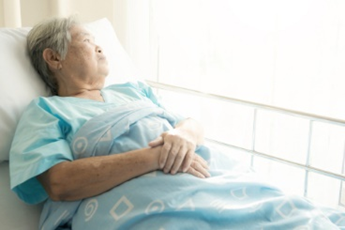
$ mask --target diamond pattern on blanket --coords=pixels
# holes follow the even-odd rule
[[[123,195],[113,207],[110,211],[110,213],[115,220],[116,221],[127,215],[133,208],[134,207],[132,203],[124,196]]]
[[[290,217],[293,212],[297,210],[295,206],[291,201],[287,200],[283,201],[276,209],[276,211],[281,217],[285,218]]]

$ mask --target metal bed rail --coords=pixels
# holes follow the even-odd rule
[[[210,93],[200,91],[152,81],[146,80],[149,85],[154,88],[197,96],[206,98],[219,100],[250,107],[254,109],[253,124],[252,134],[253,133],[251,148],[246,148],[211,139],[207,139],[208,141],[248,153],[252,155],[252,160],[254,156],[256,156],[285,164],[305,170],[305,178],[304,195],[307,195],[308,172],[312,172],[343,181],[345,181],[345,175],[325,170],[320,168],[314,167],[310,165],[310,149],[312,138],[313,125],[315,121],[345,127],[345,120],[323,116],[303,112],[269,105],[243,100]],[[257,113],[258,110],[264,110],[292,116],[302,118],[309,120],[309,126],[307,156],[306,163],[304,164],[277,157],[266,153],[255,151],[255,133]],[[344,153],[345,155],[345,148]]]
[[[233,98],[215,94],[200,91],[181,87],[162,83],[157,82],[148,80],[145,81],[152,87],[165,90],[172,91],[194,95],[207,98],[220,100],[229,102],[248,106],[259,109],[276,112],[293,116],[307,119],[317,121],[334,124],[342,126],[345,126],[345,120],[334,118],[307,113],[299,111],[273,106],[260,103],[252,102],[244,100]]]

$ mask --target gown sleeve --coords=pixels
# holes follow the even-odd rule
[[[10,152],[10,166],[11,188],[18,196],[20,199],[29,204],[36,204],[45,200],[48,196],[41,184],[35,177],[44,172],[53,166],[63,161],[72,161],[73,159],[70,148],[65,136],[66,125],[56,116],[50,113],[49,107],[40,99],[36,99],[29,105],[21,117],[15,133]]]

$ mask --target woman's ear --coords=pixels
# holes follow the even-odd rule
[[[60,70],[62,68],[61,63],[61,59],[60,55],[53,50],[49,48],[46,48],[43,52],[43,58],[48,65],[51,71],[54,72]]]

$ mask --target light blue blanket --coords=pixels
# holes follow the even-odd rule
[[[167,175],[158,170],[131,180],[100,195],[79,201],[71,202],[55,202],[48,200],[44,207],[41,219],[40,228],[45,230],[54,229],[72,229],[78,230],[145,229],[154,230],[185,229],[258,229],[262,230],[271,229],[294,229],[298,230],[317,229],[328,230],[345,228],[345,214],[334,210],[317,207],[302,197],[285,195],[278,189],[267,184],[257,181],[251,172],[236,170],[234,162],[220,153],[204,146],[200,146],[196,152],[209,162],[211,177],[206,179],[200,179],[188,174]],[[71,143],[75,158],[89,157],[108,154],[114,154],[144,147],[163,132],[172,128],[170,115],[164,110],[148,102],[134,102],[127,105],[116,108],[90,120],[77,132]]]

